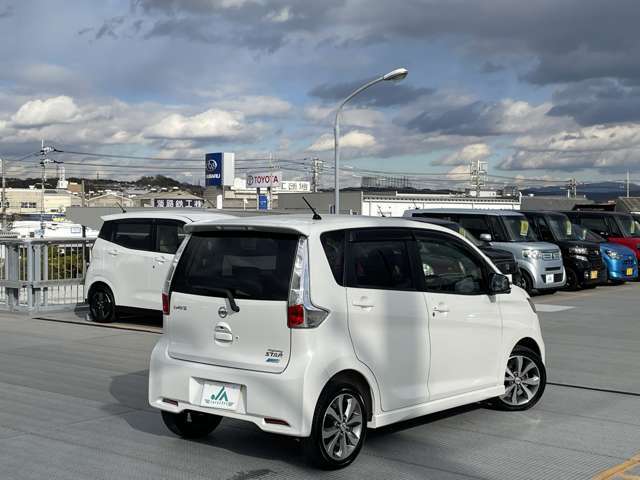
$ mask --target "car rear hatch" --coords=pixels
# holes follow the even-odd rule
[[[287,323],[287,311],[290,283],[300,234],[260,231],[195,231],[181,254],[173,276],[169,293],[169,314],[165,319],[165,333],[169,338],[169,355],[179,359],[221,366],[276,373],[283,372],[288,363],[290,352],[290,329]]]

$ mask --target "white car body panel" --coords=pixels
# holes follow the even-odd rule
[[[226,303],[225,298],[216,298],[194,319],[180,311],[180,321],[174,322],[173,298],[166,330],[152,352],[149,374],[149,403],[153,407],[172,412],[195,410],[249,421],[266,431],[300,437],[309,437],[315,407],[321,392],[332,377],[347,370],[363,376],[370,391],[372,411],[368,426],[374,428],[501,395],[504,391],[504,368],[514,346],[525,338],[538,345],[544,362],[544,347],[537,316],[529,304],[526,292],[514,286],[509,294],[466,296],[458,301],[431,293],[413,292],[418,300],[389,295],[387,291],[368,291],[340,286],[334,279],[320,240],[322,232],[342,229],[386,227],[422,229],[443,232],[470,245],[463,237],[442,227],[418,223],[409,225],[404,219],[341,216],[328,216],[321,220],[289,215],[194,223],[186,228],[193,233],[223,229],[295,232],[308,238],[310,265],[310,291],[312,303],[331,312],[316,329],[287,329],[286,315],[278,317],[291,336],[287,366],[279,371],[252,368],[272,334],[267,331],[280,326],[253,321],[253,331],[246,326],[239,330],[255,351],[244,351],[250,369],[231,360],[231,366],[189,360],[189,348],[194,360],[214,342],[214,329],[217,321],[215,307]],[[202,383],[207,380],[241,385],[241,402],[236,412],[200,406]],[[432,315],[431,305],[446,302],[449,307],[448,319]],[[170,354],[172,342],[182,341],[180,359]],[[402,327],[397,328],[388,317],[401,311]],[[285,421],[289,426],[265,422],[268,417]],[[477,254],[493,265],[479,250],[471,246]],[[374,306],[361,301],[364,295]],[[193,326],[175,325],[193,321]]]
[[[85,296],[89,293],[91,286],[99,282],[105,283],[112,291],[117,306],[156,310],[162,310],[161,297],[162,288],[174,255],[152,251],[130,249],[98,237],[92,249],[92,259],[87,271],[85,282]],[[102,216],[103,221],[125,220],[129,219],[174,220],[183,222],[187,224],[197,221],[207,220],[228,219],[234,217],[224,214],[203,212],[155,211],[140,211]]]

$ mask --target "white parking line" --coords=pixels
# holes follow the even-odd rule
[[[567,306],[548,304],[535,304],[536,310],[539,312],[551,313],[552,312],[559,312],[569,310],[575,308],[574,306]]]

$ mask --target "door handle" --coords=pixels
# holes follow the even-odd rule
[[[356,300],[352,301],[352,305],[356,307],[365,308],[372,308],[375,306],[371,303],[369,303],[369,299],[366,297],[361,297],[360,300],[356,301]]]
[[[223,342],[232,342],[233,340],[233,336],[231,333],[223,332],[215,332],[214,336],[215,340]]]
[[[113,256],[117,256],[119,254],[118,250],[114,249],[112,249],[108,251],[109,254]]]
[[[156,257],[154,258],[156,262],[160,263],[164,263],[166,262],[166,258],[162,257]]]
[[[449,307],[444,304],[440,304],[435,306],[434,305],[433,310],[434,312],[443,313],[448,313],[449,311]]]

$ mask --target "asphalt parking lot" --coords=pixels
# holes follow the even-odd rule
[[[234,480],[292,478],[389,479],[528,479],[581,480],[595,478],[640,479],[640,466],[631,459],[640,452],[640,317],[638,310],[639,283],[614,287],[536,297],[546,343],[550,385],[539,405],[525,413],[504,413],[473,406],[423,418],[370,433],[362,454],[350,468],[335,472],[321,472],[307,468],[295,439],[264,434],[250,424],[227,420],[205,441],[191,442],[178,439],[165,429],[157,412],[146,405],[148,352],[158,338],[157,327],[147,321],[142,332],[82,324],[82,316],[70,314],[49,316],[62,322],[0,314],[0,479],[225,479]]]

